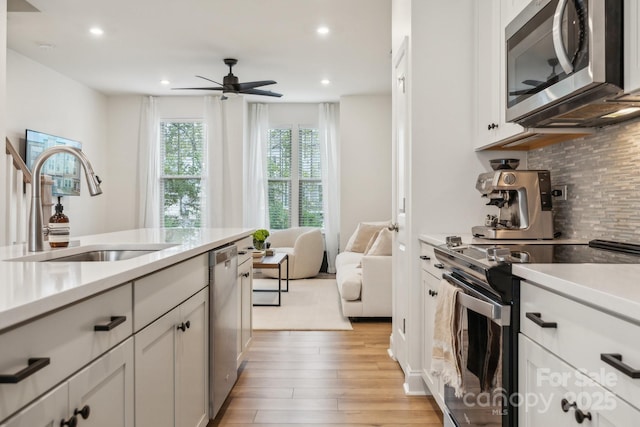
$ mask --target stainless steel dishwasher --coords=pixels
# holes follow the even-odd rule
[[[217,414],[237,379],[237,349],[238,317],[238,290],[237,285],[238,267],[237,248],[234,244],[209,252],[210,308],[210,416],[212,420]]]

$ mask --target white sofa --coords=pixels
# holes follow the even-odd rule
[[[392,256],[371,256],[355,252],[341,252],[336,258],[336,280],[340,295],[343,315],[349,317],[392,317],[392,312]]]
[[[360,223],[343,251],[336,256],[336,279],[341,301],[343,315],[350,317],[392,317],[392,234],[387,228],[389,222],[375,222],[371,223]]]
[[[271,231],[267,241],[271,244],[271,248],[278,252],[288,254],[289,272],[289,279],[297,279],[313,277],[319,273],[322,263],[324,255],[324,240],[320,228],[310,227],[295,227],[287,229],[275,230]],[[278,278],[278,270],[274,269],[261,269],[263,275],[274,278]],[[283,278],[286,278],[286,268],[283,267]]]

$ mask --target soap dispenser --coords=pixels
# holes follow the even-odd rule
[[[69,219],[63,212],[63,207],[60,202],[61,197],[58,197],[58,202],[55,207],[55,214],[50,217],[48,226],[49,232],[48,240],[51,247],[56,248],[67,247],[69,244],[69,236],[70,230],[69,223]]]

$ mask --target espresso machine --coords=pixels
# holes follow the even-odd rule
[[[514,159],[497,159],[490,162],[494,171],[480,174],[476,182],[476,189],[489,200],[487,204],[497,207],[498,211],[497,215],[487,215],[484,225],[472,227],[472,234],[476,237],[490,239],[554,239],[550,172],[546,170],[516,170],[520,160]]]

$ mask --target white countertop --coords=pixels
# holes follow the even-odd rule
[[[25,244],[12,246],[0,247],[0,331],[46,313],[179,262],[250,235],[253,230],[238,228],[215,229],[138,229],[73,238],[69,248],[44,250],[44,254],[28,252]],[[131,259],[111,262],[64,262],[10,261],[11,259],[26,256],[56,256],[63,253],[73,254],[89,248],[106,249],[111,247],[134,248],[138,249],[160,247],[167,248]]]
[[[512,271],[516,276],[532,282],[539,286],[585,304],[617,316],[640,325],[640,264],[588,264],[513,264]],[[420,240],[433,245],[444,244],[446,236],[457,235],[461,236],[464,244],[475,243],[504,243],[506,241],[478,239],[472,238],[471,234],[450,234],[431,234],[418,236]],[[587,243],[579,240],[548,240],[524,241],[528,244],[571,243]],[[514,241],[508,243],[523,243]]]

